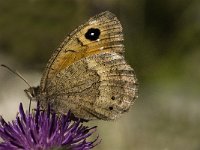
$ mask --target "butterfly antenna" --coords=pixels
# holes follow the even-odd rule
[[[31,88],[31,85],[26,81],[28,80],[25,80],[21,74],[19,72],[15,71],[9,67],[3,64],[1,64],[1,66],[7,69],[11,72],[16,75],[20,78]],[[30,114],[31,104],[31,100],[30,98],[29,107],[29,112]]]
[[[16,75],[20,78],[31,88],[31,85],[26,81],[28,80],[25,80],[21,74],[19,72],[15,71],[9,67],[3,64],[1,64],[1,66],[7,69],[11,72]]]

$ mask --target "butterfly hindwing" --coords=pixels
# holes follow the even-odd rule
[[[106,120],[115,119],[121,114],[129,109],[134,100],[137,96],[137,88],[136,79],[132,68],[125,62],[124,57],[116,53],[102,53],[98,54],[84,58],[65,68],[52,79],[51,82],[47,88],[49,95],[45,95],[49,98],[50,103],[57,104],[53,106],[56,111],[61,113],[66,112],[70,110],[77,116],[88,120],[95,119],[102,119]],[[55,100],[57,102],[51,102]]]

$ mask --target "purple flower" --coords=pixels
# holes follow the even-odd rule
[[[37,110],[30,113],[25,113],[23,109],[22,103],[20,103],[19,109],[19,113],[16,117],[16,119],[11,122],[6,122],[0,115],[0,137],[3,141],[0,144],[0,150],[14,150],[18,149],[31,150],[52,150],[56,149],[77,150],[87,150],[91,149],[99,143],[98,137],[91,142],[85,140],[94,133],[96,129],[96,127],[89,128],[81,123],[80,119],[76,118],[76,121],[72,121],[70,118],[71,114],[69,111],[66,115],[59,116],[56,114],[50,112],[50,106],[47,111],[41,111],[38,103]]]

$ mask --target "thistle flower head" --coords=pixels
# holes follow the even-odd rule
[[[50,106],[47,111],[41,111],[38,103],[37,109],[31,113],[25,113],[23,108],[22,103],[20,103],[18,116],[17,114],[16,119],[11,122],[6,122],[0,115],[0,137],[3,141],[0,144],[0,150],[14,150],[18,149],[31,150],[52,150],[56,149],[79,150],[87,150],[91,149],[98,144],[98,137],[92,141],[85,140],[92,135],[96,129],[96,127],[89,128],[89,127],[83,125],[77,117],[77,121],[72,121],[70,118],[71,113],[69,112],[65,115],[59,116],[55,113],[50,113]]]

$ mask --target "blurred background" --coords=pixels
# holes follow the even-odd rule
[[[200,150],[200,71],[199,67],[200,61],[200,0],[168,0],[164,1],[156,0],[71,0],[0,0],[0,64],[5,64],[17,70],[29,81],[31,85],[38,85],[40,81],[42,71],[46,64],[52,53],[70,32],[90,17],[102,11],[108,10],[116,14],[123,25],[125,37],[126,55],[127,60],[135,70],[140,85],[139,90],[139,97],[130,111],[124,115],[118,120],[109,122],[101,121],[94,121],[90,125],[98,125],[98,133],[102,139],[101,144],[94,149],[97,150]],[[24,95],[23,90],[28,87],[18,78],[3,68],[0,68],[0,114],[8,120],[15,118],[19,103],[22,101],[28,110],[28,98]]]

